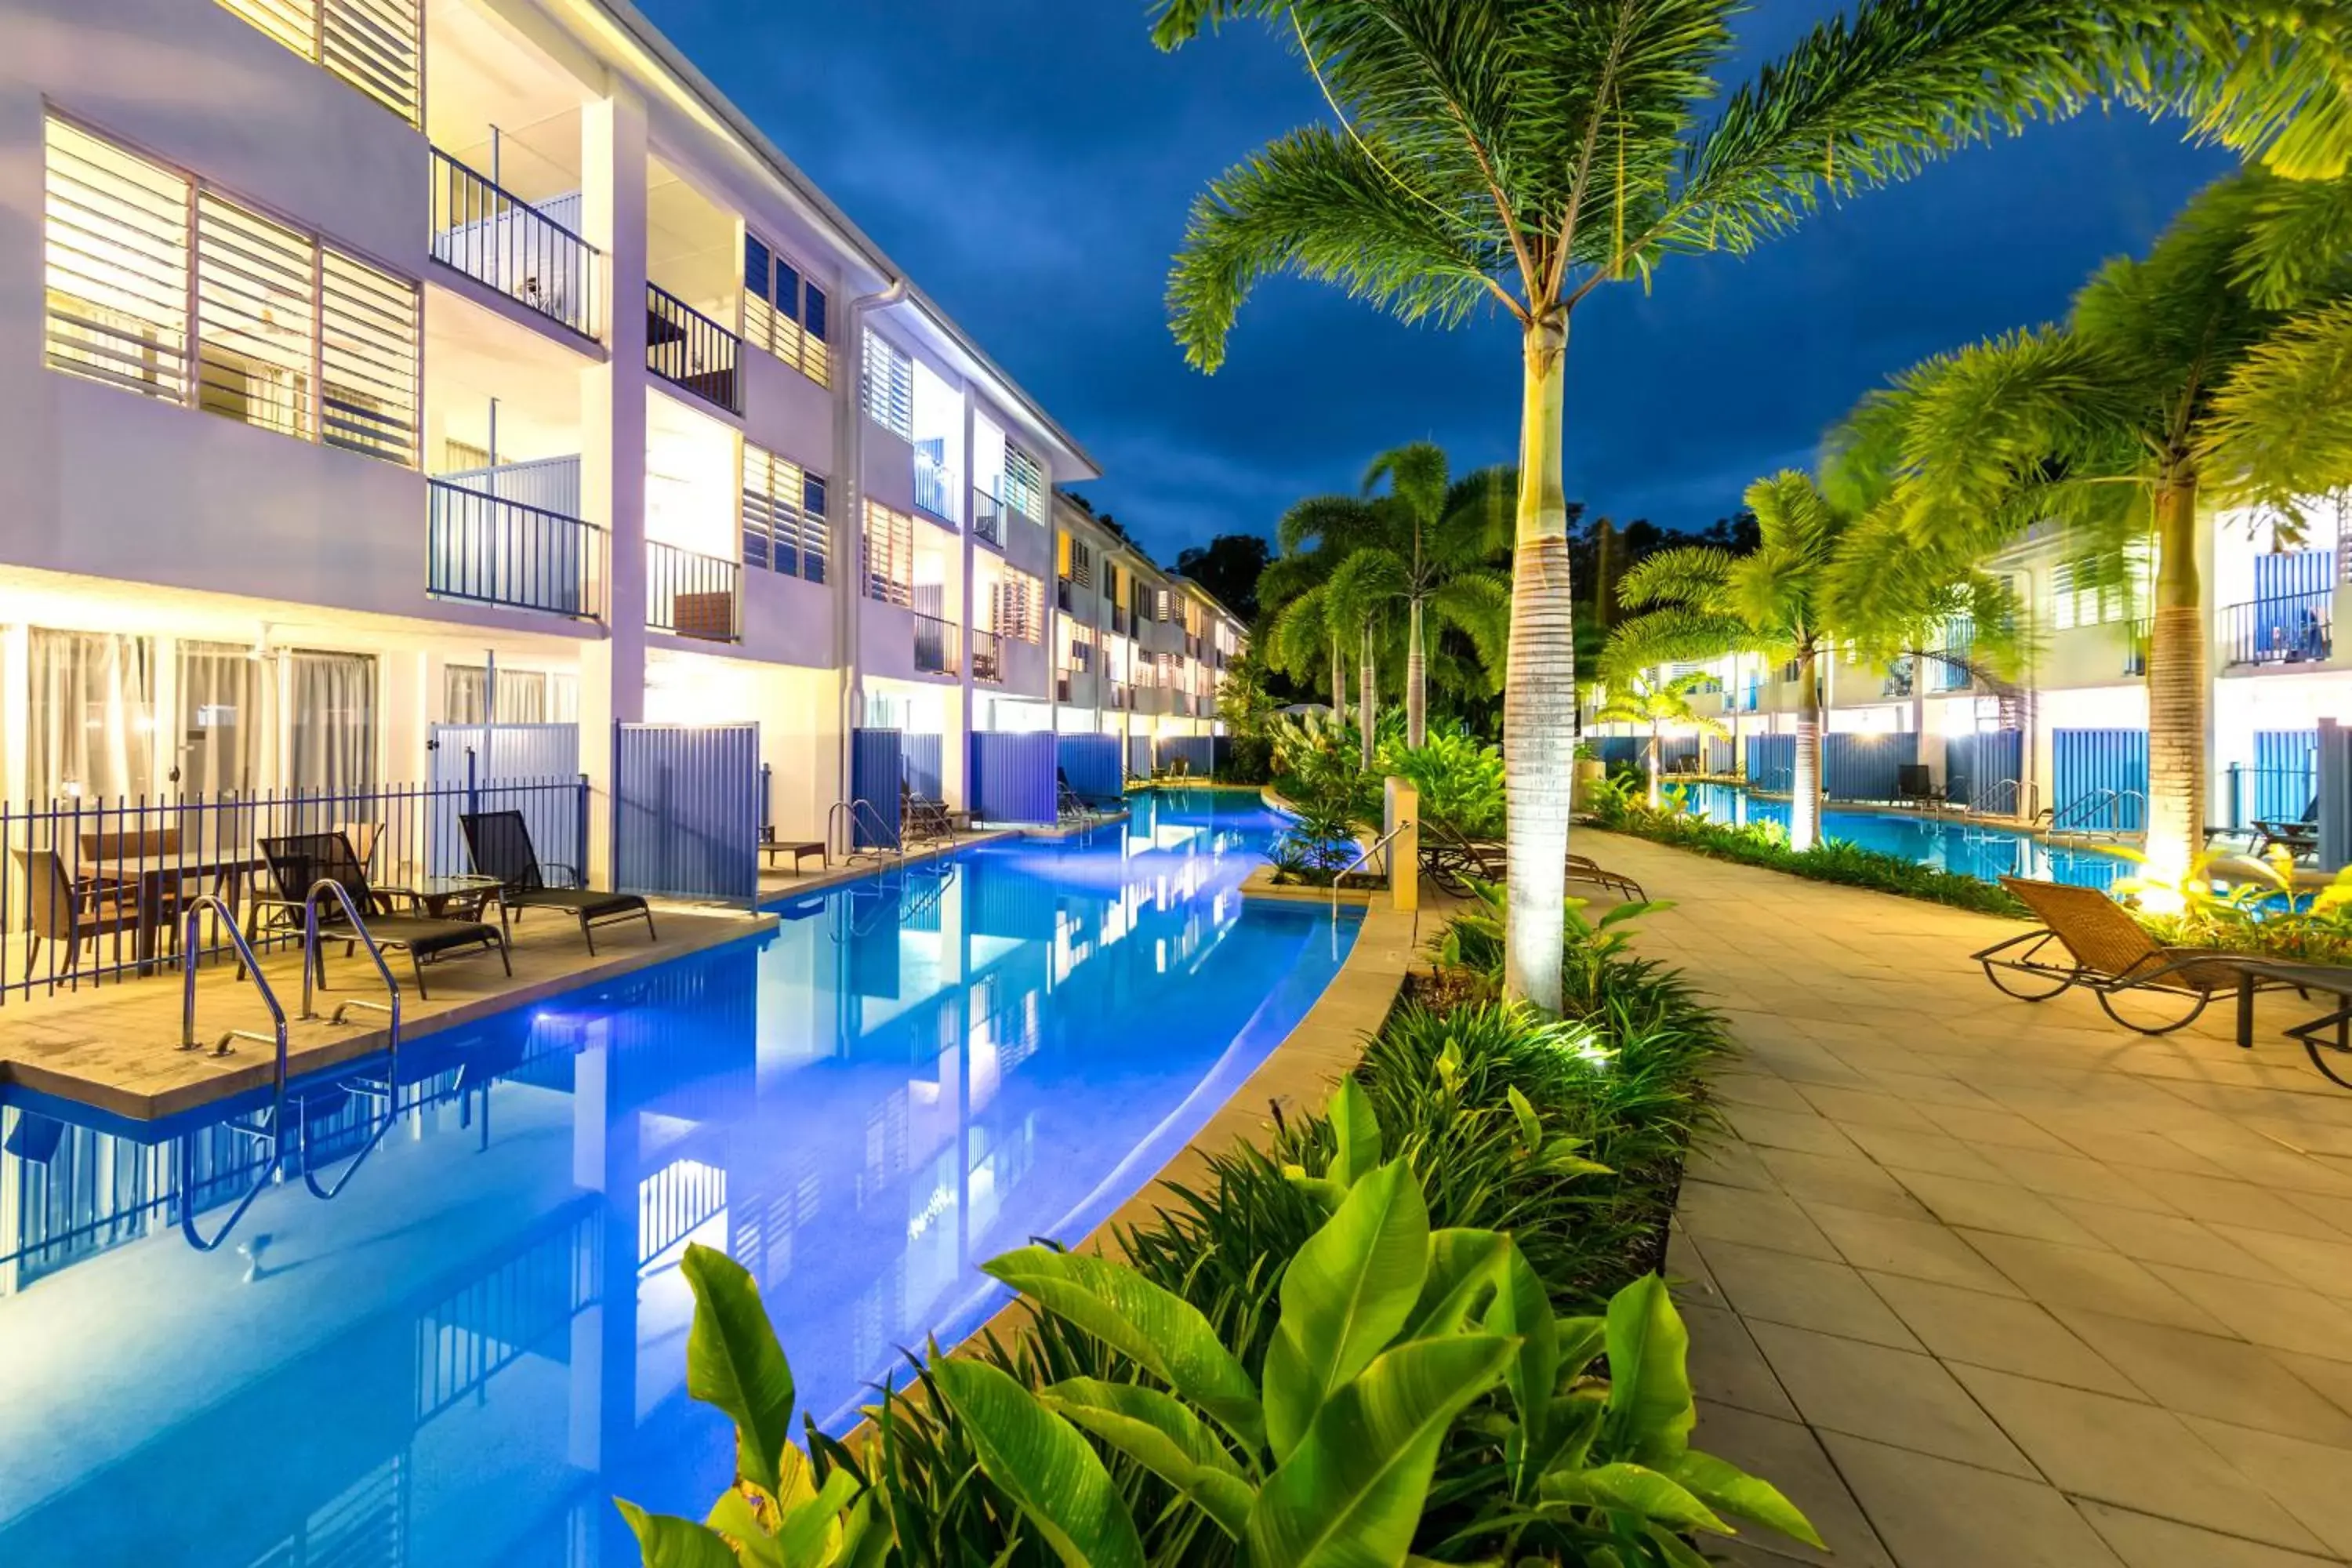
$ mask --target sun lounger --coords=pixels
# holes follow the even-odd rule
[[[2021,1000],[2039,1003],[2076,986],[2092,991],[2113,1020],[2145,1035],[2163,1035],[2184,1026],[2198,1017],[2216,994],[2238,993],[2245,972],[2227,955],[2211,951],[2162,946],[2122,907],[2098,889],[2004,876],[2000,883],[2042,922],[2041,929],[2005,940],[1972,954],[1997,989]],[[2118,995],[2144,998],[2170,1017],[2151,1025],[2124,1015],[2115,1004]]]
[[[299,926],[310,891],[322,879],[339,883],[361,914],[357,933],[339,900],[322,897],[318,906],[320,943],[311,956],[320,985],[326,984],[325,948],[330,942],[342,940],[348,956],[362,932],[377,948],[408,952],[419,999],[427,998],[424,965],[453,953],[495,951],[509,978],[513,972],[503,929],[480,921],[395,912],[389,895],[373,890],[349,840],[338,831],[261,838],[258,844],[275,889],[274,895],[256,897],[247,921],[249,938],[267,916]]]
[[[594,954],[593,931],[600,926],[643,920],[650,941],[658,940],[647,901],[639,895],[551,885],[537,855],[527,823],[519,810],[461,815],[460,821],[476,871],[499,882],[502,926],[530,910],[551,910],[573,916],[589,953]],[[562,867],[574,882],[580,880],[576,868]]]

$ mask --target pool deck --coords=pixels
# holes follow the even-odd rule
[[[1694,1441],[1781,1484],[1837,1550],[1830,1560],[1784,1541],[1742,1538],[1735,1561],[1949,1568],[2045,1564],[2079,1568],[2279,1568],[2352,1561],[2352,1094],[2322,1079],[2277,1030],[2318,1005],[2264,996],[2253,1052],[2235,1048],[2227,1005],[2178,1035],[2152,1040],[2126,1033],[2076,994],[2033,1006],[1996,994],[1966,955],[2022,925],[1912,900],[1803,880],[1598,832],[1579,832],[1575,847],[1675,903],[1635,926],[1640,951],[1679,965],[1727,1011],[1742,1053],[1717,1082],[1727,1129],[1701,1142],[1682,1192],[1670,1266],[1690,1323],[1700,1417]]]
[[[48,996],[13,999],[0,1013],[0,1086],[16,1086],[139,1121],[160,1119],[269,1085],[275,1052],[269,1045],[240,1039],[230,1056],[181,1050],[183,980],[175,967],[150,976],[107,982]],[[385,955],[403,985],[403,1041],[409,1042],[587,984],[607,980],[772,928],[776,917],[655,904],[658,941],[647,942],[642,926],[604,927],[592,958],[570,921],[541,913],[516,923],[510,980],[490,952],[426,965],[430,998],[416,995],[404,953]],[[289,1075],[294,1078],[383,1050],[389,1038],[383,1014],[361,1010],[345,1025],[298,1020],[303,983],[299,954],[290,951],[264,954],[261,968],[289,1016]],[[233,1028],[269,1033],[269,1013],[253,984],[236,980],[233,962],[207,961],[199,966],[196,989],[197,1034],[208,1043]],[[331,946],[328,969],[333,990],[318,994],[322,1014],[347,998],[383,1000],[382,985],[364,954],[344,959]]]

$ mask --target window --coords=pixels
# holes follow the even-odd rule
[[[2132,605],[2146,602],[2149,583],[2148,556],[2144,545],[2127,549],[2122,582],[2111,576],[2102,583],[2096,564],[2087,557],[2059,563],[2053,569],[2051,581],[2053,628],[2063,630],[2126,620],[2132,613]]]
[[[743,336],[823,386],[830,386],[830,352],[827,342],[828,300],[823,289],[805,279],[799,268],[756,236],[746,234]]]
[[[1043,585],[1039,579],[1026,573],[1008,568],[992,589],[992,628],[999,635],[1034,643],[1041,641],[1043,620]]]
[[[825,581],[829,542],[826,521],[826,481],[786,459],[747,443],[745,447],[742,510],[744,563],[822,584]]]
[[[53,118],[47,122],[45,229],[47,363],[57,370],[412,468],[417,463],[418,342],[417,288],[300,230]]]
[[[863,394],[866,416],[906,441],[912,442],[913,405],[913,364],[908,353],[869,330],[865,332]]]
[[[146,637],[32,628],[29,635],[30,677],[28,784],[37,799],[117,800],[152,790],[154,668],[153,646]]]
[[[913,517],[869,500],[866,505],[862,540],[864,552],[865,592],[868,598],[912,608]]]
[[[361,793],[372,788],[376,779],[377,669],[373,656],[299,650],[290,655],[292,705],[288,766],[289,783],[297,790],[321,793]]]
[[[1070,563],[1070,577],[1079,587],[1091,585],[1093,579],[1092,552],[1087,542],[1071,539],[1069,542]]]
[[[1002,501],[1034,521],[1041,521],[1044,515],[1044,474],[1038,460],[1008,440],[1004,445]]]
[[[413,126],[421,125],[421,0],[219,0],[225,7],[272,38],[383,104]]]

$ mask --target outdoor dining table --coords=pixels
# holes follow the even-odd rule
[[[2352,1089],[2352,1076],[2342,1076],[2330,1063],[2330,1057],[2342,1058],[2345,1074],[2352,1074],[2352,966],[2296,963],[2224,954],[2220,957],[2239,971],[2236,1044],[2250,1050],[2253,1043],[2253,995],[2259,988],[2292,988],[2305,994],[2323,993],[2336,998],[2337,1005],[2319,1016],[2287,1028],[2284,1034],[2302,1042],[2315,1068],[2337,1085]]]
[[[188,852],[172,851],[151,856],[132,856],[81,860],[76,872],[84,886],[132,889],[136,910],[133,925],[134,957],[140,973],[151,973],[156,963],[160,931],[197,893],[217,893],[234,909],[245,877],[263,863],[259,853],[250,848],[226,848]]]

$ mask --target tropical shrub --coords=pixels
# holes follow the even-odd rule
[[[2352,965],[2352,868],[2339,872],[2328,885],[2312,890],[2296,888],[2293,855],[2283,847],[2274,847],[2265,860],[2236,856],[2227,868],[2216,868],[2222,854],[2201,853],[2179,879],[2159,879],[2146,873],[2117,881],[2113,890],[2158,941],[2166,944],[2255,954],[2293,962]],[[2116,852],[2146,867],[2146,857],[2131,850]],[[2227,879],[2216,884],[2217,869]]]
[[[1404,778],[1416,788],[1422,817],[1441,823],[1466,838],[1493,838],[1501,836],[1505,823],[1504,765],[1498,746],[1482,742],[1463,730],[1432,730],[1419,748],[1384,742],[1377,757],[1378,772]]]

